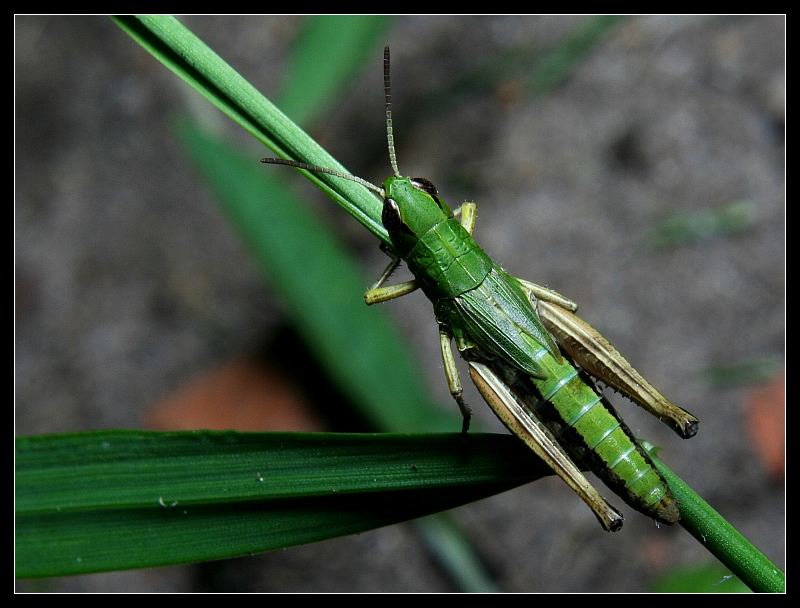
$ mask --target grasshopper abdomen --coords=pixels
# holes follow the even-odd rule
[[[510,384],[518,397],[551,431],[559,442],[576,462],[581,463],[593,472],[631,506],[663,523],[672,524],[680,520],[677,505],[664,479],[653,465],[652,461],[610,403],[594,386],[592,380],[565,359],[564,364],[550,363],[559,371],[548,379],[521,378],[519,373],[510,368],[501,371],[504,380]]]

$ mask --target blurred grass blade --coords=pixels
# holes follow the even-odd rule
[[[575,68],[590,52],[601,39],[611,30],[619,25],[626,17],[601,15],[586,18],[576,29],[569,33],[557,47],[541,55],[527,80],[527,89],[536,94],[546,94],[564,82],[571,75]]]
[[[551,49],[543,49],[537,44],[526,41],[512,46],[500,52],[482,58],[474,68],[467,69],[415,101],[411,118],[417,120],[434,116],[438,113],[451,110],[455,105],[471,95],[484,94],[490,89],[505,95],[516,96],[524,91],[534,95],[545,95],[566,81],[604,38],[609,33],[625,20],[625,16],[600,16],[588,16]]]
[[[430,435],[315,434],[279,433],[102,431],[98,432],[18,438],[16,460],[16,575],[21,578],[67,575],[227,558],[363,531],[450,508],[508,489],[547,474],[546,467],[511,436],[473,434],[466,443],[460,434]]]
[[[785,591],[785,577],[782,571],[673,472],[651,451],[650,453],[657,468],[663,474],[678,502],[681,514],[681,525],[737,576],[754,591],[780,593]]]
[[[420,379],[425,376],[417,369],[401,335],[389,322],[383,310],[364,306],[362,295],[369,282],[358,270],[336,239],[288,189],[277,182],[276,175],[267,178],[265,168],[254,159],[242,156],[220,141],[188,123],[183,123],[179,130],[186,147],[234,224],[283,298],[298,330],[345,394],[349,395],[376,429],[396,431],[453,430],[460,426],[453,408],[445,410],[432,404]]]
[[[664,575],[650,588],[653,593],[751,593],[750,589],[740,580],[720,564],[716,563],[699,566],[679,568],[674,569]]]
[[[364,66],[365,59],[377,70],[379,66],[378,59],[382,56],[377,44],[390,23],[390,17],[375,15],[364,16],[352,15],[327,15],[306,17],[285,70],[287,77],[276,104],[297,123],[307,125],[325,112],[336,97],[336,93]],[[376,90],[376,107],[379,98]]]
[[[645,237],[645,244],[654,250],[662,250],[744,231],[756,223],[757,215],[755,204],[750,201],[738,200],[716,209],[705,209],[694,212],[676,213],[664,220],[652,229]]]
[[[709,366],[699,370],[698,374],[712,387],[730,387],[761,384],[770,380],[783,367],[783,361],[775,357],[761,357],[727,365]]]
[[[439,513],[424,518],[418,519],[415,523],[422,533],[427,547],[436,560],[458,586],[461,591],[469,593],[497,593],[501,591],[491,580],[485,569],[484,565],[478,557],[459,527],[447,513]]]
[[[280,156],[348,172],[343,166],[279,110],[248,82],[174,17],[166,16],[118,16],[113,19],[121,28],[167,67],[193,87],[244,129]],[[369,190],[353,182],[327,175],[304,174],[378,238],[388,244],[389,239],[380,219],[382,204]]]

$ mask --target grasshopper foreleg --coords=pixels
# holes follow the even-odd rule
[[[457,403],[462,415],[462,433],[468,432],[471,416],[471,411],[464,401],[462,396],[463,392],[460,377],[457,369],[454,355],[451,346],[452,336],[443,329],[440,329],[440,345],[443,363],[448,386],[451,394]]]
[[[394,257],[378,279],[366,292],[364,298],[367,305],[384,302],[396,298],[409,294],[416,290],[418,286],[415,280],[412,280],[397,284],[384,287],[384,284],[390,276],[397,268],[401,261],[401,257]]]

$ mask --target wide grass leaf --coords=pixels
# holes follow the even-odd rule
[[[16,462],[16,569],[18,577],[44,577],[173,564],[234,557],[354,533],[444,510],[493,494],[548,474],[546,467],[511,436],[476,434],[466,437],[456,434],[433,435],[282,433],[100,431],[96,432],[17,438]]]

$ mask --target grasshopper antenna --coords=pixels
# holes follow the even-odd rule
[[[385,194],[383,189],[378,187],[364,179],[353,175],[328,168],[293,160],[278,158],[263,158],[260,162],[267,164],[284,165],[306,170],[310,172],[328,174],[355,182],[365,187],[382,198],[384,198]]]
[[[396,177],[401,177],[398,169],[394,144],[391,109],[391,94],[390,71],[390,52],[388,44],[384,49],[384,86],[385,102],[386,124],[389,158],[392,169]]]

